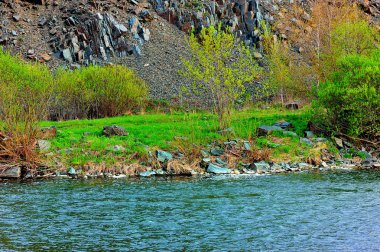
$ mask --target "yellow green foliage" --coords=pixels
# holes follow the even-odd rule
[[[205,28],[197,35],[192,34],[188,40],[188,46],[191,53],[190,58],[182,59],[185,68],[181,72],[182,75],[193,81],[194,85],[194,92],[208,94],[211,98],[215,111],[218,115],[220,128],[224,128],[228,126],[232,108],[235,101],[246,92],[246,86],[251,85],[259,75],[259,69],[253,56],[249,48],[242,44],[238,44],[232,34],[221,29],[221,24],[217,28],[213,27]]]
[[[56,113],[54,116],[58,118],[96,118],[120,115],[139,108],[143,105],[148,95],[148,91],[146,83],[141,79],[135,75],[133,71],[125,67],[117,65],[102,67],[92,66],[72,71],[63,70],[59,70],[55,76],[54,101],[52,105],[52,111]]]

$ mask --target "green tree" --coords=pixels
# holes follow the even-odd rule
[[[359,136],[367,138],[371,138],[380,132],[380,50],[375,50],[369,55],[360,55],[356,54],[344,56],[337,60],[337,71],[333,73],[329,81],[321,84],[318,90],[318,98],[315,103],[315,107],[319,108],[318,115],[322,117],[327,124],[334,130],[354,136]]]
[[[186,77],[194,83],[194,93],[204,92],[211,97],[214,110],[218,116],[220,129],[225,128],[229,126],[231,113],[235,101],[246,92],[246,85],[252,85],[255,79],[259,77],[259,69],[255,60],[249,48],[240,43],[236,42],[234,35],[227,31],[223,31],[220,24],[217,28],[213,27],[205,28],[198,35],[192,34],[188,40],[188,46],[190,53],[190,57],[182,59],[184,67],[180,74]]]

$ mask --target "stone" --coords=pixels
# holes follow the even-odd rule
[[[221,167],[213,164],[211,163],[210,163],[207,168],[207,172],[209,173],[218,174],[227,174],[231,173],[231,170],[228,168]]]
[[[150,30],[146,28],[143,28],[143,38],[145,41],[149,41],[150,39]]]
[[[9,167],[5,166],[0,166],[0,178],[4,179],[11,178],[16,179],[21,177],[21,167],[17,166],[13,166]]]
[[[282,131],[284,130],[280,127],[276,126],[269,126],[263,125],[265,126],[260,126],[257,130],[258,137],[259,136],[265,136],[269,135],[273,133],[273,131]]]
[[[325,161],[322,161],[321,164],[322,167],[327,168],[329,167]]]
[[[273,163],[271,167],[271,170],[276,171],[283,170],[283,167],[280,165],[276,163]]]
[[[123,127],[115,126],[117,125],[114,125],[110,126],[104,126],[102,133],[104,135],[108,137],[113,136],[127,136],[128,134],[128,133]]]
[[[138,56],[142,56],[140,55],[142,54],[140,46],[136,45],[133,45],[132,51],[134,55]]]
[[[72,55],[70,49],[68,48],[63,50],[62,51],[62,57],[67,61],[70,63],[74,62],[73,61]]]
[[[315,137],[314,142],[320,143],[324,143],[329,141],[325,138],[316,138]]]
[[[272,125],[275,126],[283,128],[281,129],[287,130],[295,127],[290,123],[285,121],[280,121],[282,122],[278,122]]]
[[[200,163],[201,168],[202,167],[206,167],[211,163],[211,159],[209,158],[203,158],[201,162]]]
[[[210,152],[212,154],[210,155],[216,156],[220,156],[224,154],[224,150],[220,148],[212,148]]]
[[[248,141],[244,141],[243,144],[244,149],[247,150],[251,150],[251,145]]]
[[[203,158],[206,158],[210,156],[210,153],[208,151],[202,150],[201,149],[200,153]]]
[[[265,172],[270,170],[270,164],[264,161],[259,162],[253,163],[252,163],[249,168],[249,169],[253,170],[257,172]]]
[[[40,151],[45,152],[49,151],[51,147],[51,143],[49,141],[45,140],[38,140],[37,143],[37,145],[40,150]]]
[[[100,46],[102,47],[99,47],[100,53],[103,60],[107,60],[107,55],[105,50],[104,47]]]
[[[20,20],[20,16],[18,15],[13,15],[12,17],[15,22],[19,22]]]
[[[141,177],[150,177],[154,175],[156,175],[156,171],[153,170],[151,171],[140,172],[139,175]]]
[[[161,150],[157,150],[156,152],[157,160],[160,162],[165,162],[173,159],[173,155],[171,153],[164,151]]]
[[[254,58],[258,59],[262,59],[263,57],[263,55],[262,54],[258,52],[254,52],[253,54]]]
[[[51,56],[48,54],[42,54],[41,53],[40,58],[47,62],[48,61],[52,60],[51,59]]]
[[[307,138],[300,138],[300,142],[301,144],[305,144],[311,146],[314,144]]]
[[[121,174],[117,175],[113,175],[112,178],[114,179],[119,179],[128,177],[124,174]]]
[[[77,171],[76,173],[76,170],[72,167],[71,166],[67,172],[68,175],[76,175]]]
[[[34,55],[35,53],[36,52],[32,49],[30,49],[27,51],[27,55]]]
[[[46,17],[42,16],[38,21],[38,25],[42,27],[42,26],[46,26],[44,25],[48,22],[47,21]]]
[[[294,137],[298,137],[297,133],[290,131],[283,131],[283,135],[286,136]]]
[[[223,143],[224,145],[229,146],[233,146],[237,144],[237,142],[233,140],[231,141],[227,141]]]
[[[156,170],[156,175],[165,175],[166,174],[165,171],[161,170],[163,169],[160,169]]]
[[[337,147],[341,149],[344,147],[343,144],[343,140],[339,138],[334,137],[333,139]]]
[[[280,165],[281,165],[282,169],[284,169],[286,171],[291,171],[291,168],[289,163],[282,162]]]
[[[141,19],[145,22],[149,22],[153,21],[154,18],[152,14],[147,10],[142,10],[144,11],[141,11],[139,15]]]
[[[220,158],[216,158],[215,162],[216,160],[216,164],[217,163],[220,165],[226,165],[226,162],[224,161]]]
[[[309,139],[314,138],[314,133],[311,131],[305,131],[304,134],[305,137]]]
[[[310,168],[311,166],[311,165],[307,163],[301,162],[302,163],[298,163],[297,166],[298,167],[302,169],[303,168]]]
[[[134,17],[130,19],[129,22],[130,30],[132,33],[133,34],[139,33],[138,32],[139,27],[140,29],[140,24],[137,18],[135,17]]]

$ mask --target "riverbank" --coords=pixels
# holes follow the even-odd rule
[[[57,122],[45,122],[41,123],[42,131],[37,142],[43,166],[34,171],[22,171],[22,167],[16,165],[3,168],[2,178],[67,177],[112,177],[116,178],[128,176],[168,176],[181,175],[185,176],[215,174],[265,174],[294,172],[308,170],[346,168],[350,169],[363,168],[379,168],[378,153],[373,151],[355,150],[354,144],[338,138],[330,139],[311,131],[309,123],[311,110],[307,106],[299,110],[288,110],[284,108],[245,109],[234,114],[230,128],[219,132],[216,116],[205,112],[177,112],[133,115],[93,120],[77,120]]]

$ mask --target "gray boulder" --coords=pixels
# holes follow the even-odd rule
[[[228,168],[218,166],[210,163],[207,168],[207,172],[209,173],[218,174],[227,174],[231,173],[231,170]]]
[[[62,57],[67,61],[70,63],[74,62],[73,61],[73,58],[71,52],[69,48],[62,50]]]
[[[0,166],[0,178],[20,178],[21,176],[21,167],[17,166],[7,167]]]
[[[328,141],[326,138],[315,138],[314,141],[318,143],[324,143]]]
[[[102,132],[103,134],[104,135],[108,137],[113,136],[127,136],[128,134],[128,133],[124,128],[114,125],[110,126],[106,126],[104,127]]]
[[[201,156],[204,158],[206,158],[210,156],[210,153],[208,151],[202,150],[201,151]]]
[[[309,139],[314,138],[314,133],[311,131],[305,131],[304,134],[305,137]]]
[[[77,174],[76,170],[72,167],[71,166],[67,172],[67,174],[71,176],[75,176]]]
[[[212,148],[210,152],[212,154],[210,155],[216,156],[220,156],[224,154],[224,150],[220,148]]]
[[[337,145],[338,149],[339,147],[340,149],[344,147],[343,144],[343,140],[339,138],[334,137],[333,140],[334,140],[336,145]]]
[[[280,127],[285,130],[287,130],[295,127],[290,123],[285,121],[281,122],[278,122],[272,125],[275,126]]]
[[[306,138],[300,138],[300,142],[301,144],[305,144],[311,146],[314,144],[308,139]]]
[[[157,160],[160,162],[165,162],[170,160],[173,159],[173,155],[170,153],[165,151],[159,150],[156,151]]]
[[[275,131],[282,131],[284,130],[280,127],[276,126],[269,126],[263,125],[265,126],[260,126],[257,130],[258,137],[259,136],[266,136],[271,134]]]
[[[252,163],[249,168],[252,170],[256,171],[257,172],[264,172],[269,171],[271,167],[270,168],[270,164],[264,161],[259,162],[253,163]]]
[[[156,175],[156,171],[147,171],[139,173],[139,176],[142,177],[150,177],[154,175]]]
[[[297,167],[301,169],[304,169],[312,167],[311,165],[307,163],[301,162],[302,163],[297,163]]]
[[[244,149],[247,150],[251,150],[251,146],[250,142],[246,141],[244,141],[243,144]]]

